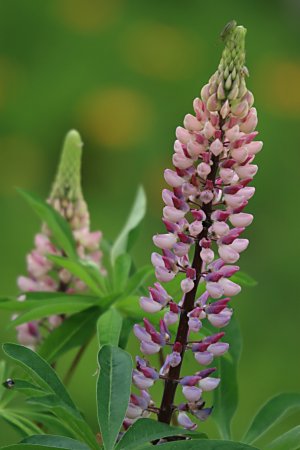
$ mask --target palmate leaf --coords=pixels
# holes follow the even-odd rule
[[[95,437],[87,424],[82,417],[61,381],[51,366],[35,352],[23,346],[15,344],[4,344],[3,349],[5,353],[24,369],[45,392],[47,395],[43,397],[31,398],[31,401],[53,410],[57,416],[62,418],[74,432],[76,436],[84,440],[90,445],[92,449],[97,449],[98,447]]]
[[[77,257],[70,258],[49,254],[47,256],[49,260],[61,267],[66,269],[73,275],[77,277],[85,283],[91,290],[95,294],[99,296],[106,294],[106,287],[104,277],[100,274],[99,269],[95,267],[93,263],[81,260]]]
[[[2,310],[16,312],[20,312],[28,310],[37,306],[39,306],[36,301],[29,301],[29,303],[25,305],[25,302],[21,302],[12,297],[4,297],[0,298],[0,309]]]
[[[62,445],[56,444],[56,445],[49,443],[44,445],[40,444],[25,443],[15,444],[3,447],[1,447],[1,450],[86,450],[90,448],[88,447],[72,447],[72,444],[79,442],[74,440],[73,439],[74,442],[67,442],[60,444]],[[98,449],[99,450],[99,446]]]
[[[132,263],[132,260],[129,254],[125,253],[123,253],[116,258],[115,264],[113,268],[113,278],[112,282],[113,286],[113,290],[116,292],[123,292],[125,288],[128,281],[130,271]]]
[[[28,419],[24,413],[24,411],[20,411],[13,409],[7,408],[3,408],[5,409],[0,408],[0,418],[4,420],[16,430],[19,432],[22,437],[27,436],[38,433],[41,434],[43,433],[41,429],[32,421]]]
[[[143,267],[142,267],[135,272],[129,279],[127,284],[123,295],[125,296],[129,296],[137,292],[140,288],[146,282],[148,278],[154,274],[154,270],[152,266],[148,265]]]
[[[300,426],[296,426],[296,427],[290,430],[271,442],[271,443],[264,447],[264,450],[298,450],[300,447]]]
[[[47,224],[53,235],[53,239],[59,248],[63,250],[68,256],[72,257],[76,257],[77,254],[75,241],[73,237],[72,232],[69,225],[65,219],[56,211],[48,204],[34,194],[18,189],[18,191],[40,218],[44,222]]]
[[[122,322],[123,320],[121,315],[116,309],[112,307],[99,317],[97,324],[97,329],[98,339],[100,347],[106,344],[110,344],[118,346],[119,342],[120,335],[122,327]]]
[[[26,416],[37,423],[42,423],[47,433],[52,434],[57,434],[62,435],[68,437],[72,437],[75,435],[70,428],[60,419],[56,417],[53,413],[48,410],[43,410],[39,408],[27,408],[26,411]]]
[[[0,450],[63,450],[70,450],[69,448],[63,447],[59,447],[47,446],[31,444],[22,443],[20,444],[15,444],[3,447],[0,448]]]
[[[96,323],[101,312],[100,307],[93,307],[76,314],[64,320],[62,324],[50,333],[43,342],[39,349],[39,354],[50,363],[51,363],[68,351],[72,349],[86,344],[94,334],[96,330]]]
[[[220,440],[209,440],[205,439],[201,441],[201,445],[198,440],[191,440],[171,442],[165,443],[160,445],[159,448],[162,450],[252,450],[259,450],[258,448],[242,443],[230,441]],[[149,450],[153,449],[153,445],[149,444],[150,445],[136,447],[136,450]]]
[[[28,396],[34,395],[35,396],[40,395],[44,395],[44,390],[42,389],[38,386],[26,380],[19,379],[13,378],[14,385],[13,386],[13,390],[24,394]]]
[[[119,343],[119,347],[123,349],[126,349],[129,337],[133,329],[134,323],[135,325],[136,320],[128,317],[124,317],[123,319],[121,333],[120,331]]]
[[[89,447],[85,444],[68,437],[51,435],[34,435],[22,440],[22,443],[26,444],[39,445],[57,448],[72,450],[89,450]]]
[[[238,364],[241,352],[242,340],[239,326],[234,317],[226,328],[226,340],[230,345],[229,356],[231,358],[221,357],[217,360],[218,373],[221,379],[220,385],[214,392],[214,404],[213,417],[217,424],[221,437],[227,439],[231,439],[231,422],[238,405],[238,383],[237,376]]]
[[[0,407],[3,405],[7,404],[7,401],[4,401],[3,397],[7,394],[7,390],[5,388],[2,384],[9,376],[9,372],[7,368],[7,364],[6,361],[2,360],[0,362]]]
[[[35,320],[42,319],[51,315],[68,314],[66,315],[77,313],[87,309],[99,302],[99,299],[93,297],[83,296],[77,296],[76,300],[73,295],[65,295],[64,297],[58,298],[60,297],[54,298],[50,301],[36,301],[33,305],[28,299],[29,305],[29,309],[27,304],[25,308],[29,310],[20,315],[14,320],[11,322],[10,326],[15,326]],[[18,306],[17,303],[22,303],[26,304],[28,301],[22,302],[15,301],[16,307]]]
[[[3,360],[1,360],[0,363],[0,381],[4,379],[6,375],[6,362]]]
[[[282,419],[289,413],[300,410],[300,394],[296,393],[284,393],[276,396],[272,398],[264,405],[262,407],[254,418],[248,430],[242,440],[243,442],[250,443],[254,442],[264,434],[272,427]]]
[[[121,298],[117,300],[114,306],[123,314],[127,317],[132,318],[136,320],[141,320],[145,317],[147,317],[147,313],[146,313],[140,308],[139,303],[139,299],[140,297],[136,295],[132,295],[130,296]],[[153,318],[155,317],[152,314]]]
[[[194,433],[190,431],[186,430],[182,428],[173,427],[163,423],[150,419],[145,418],[141,418],[134,423],[123,436],[119,443],[118,443],[115,450],[133,450],[137,448],[143,444],[148,443],[154,440],[166,437],[172,436],[189,435],[194,434],[201,438],[206,438],[206,435],[202,433]]]
[[[112,247],[111,252],[111,259],[112,265],[114,265],[118,256],[124,253],[130,249],[133,243],[135,233],[142,220],[144,217],[146,210],[146,196],[143,188],[139,187],[134,203],[128,218],[121,232]]]
[[[140,296],[132,295],[128,297],[122,297],[114,303],[115,308],[127,318],[138,322],[143,320],[143,318],[149,318],[154,325],[158,325],[161,318],[163,318],[164,312],[160,311],[154,315],[150,313],[148,313],[141,309],[139,302]],[[170,324],[170,332],[174,331],[176,327]]]
[[[132,375],[132,363],[131,356],[126,352],[120,348],[109,345],[104,345],[99,352],[98,358],[100,370],[97,385],[97,393],[98,419],[103,442],[105,450],[112,450],[114,446],[123,421],[125,416],[129,401]]]
[[[67,405],[76,411],[76,407],[61,381],[50,365],[36,353],[28,348],[17,344],[7,343],[3,345],[3,351],[26,371],[37,383],[40,387],[49,392],[52,392],[56,395]]]
[[[32,405],[36,405],[44,408],[56,415],[57,418],[61,420],[66,427],[71,431],[72,437],[79,439],[89,444],[92,449],[99,449],[93,433],[89,426],[82,417],[79,411],[71,408],[58,398],[59,397],[53,394],[49,394],[42,397],[29,397],[28,402]]]

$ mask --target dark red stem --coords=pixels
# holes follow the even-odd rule
[[[181,362],[178,366],[170,368],[167,379],[165,381],[163,396],[158,417],[158,421],[170,424],[174,409],[174,400],[180,374],[182,364],[187,343],[188,333],[189,328],[188,325],[188,313],[194,309],[194,305],[197,294],[198,285],[201,277],[202,267],[202,260],[200,255],[201,249],[200,242],[202,238],[206,238],[208,234],[208,229],[211,225],[212,202],[202,206],[202,210],[206,213],[206,220],[204,223],[204,228],[195,241],[195,248],[192,266],[196,271],[196,278],[194,281],[194,288],[185,295],[183,305],[181,311],[177,333],[175,341],[180,343],[182,345],[181,358]],[[213,163],[211,172],[207,178],[214,183],[218,167],[218,157],[213,156],[212,159]]]

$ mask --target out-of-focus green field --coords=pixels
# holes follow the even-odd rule
[[[33,236],[40,226],[37,219],[14,191],[17,185],[47,197],[64,135],[71,128],[79,129],[85,143],[83,178],[84,192],[90,206],[93,227],[102,229],[106,239],[113,239],[121,226],[138,184],[142,183],[147,191],[149,206],[146,220],[135,251],[137,263],[148,263],[152,249],[152,234],[163,229],[160,219],[162,203],[163,169],[170,165],[175,128],[192,108],[192,102],[215,69],[222,49],[219,34],[224,25],[233,18],[248,28],[247,43],[247,64],[250,72],[249,87],[254,93],[259,114],[259,131],[265,147],[257,159],[260,169],[255,181],[257,193],[249,209],[255,213],[255,221],[247,233],[252,243],[241,259],[241,267],[259,281],[258,287],[245,290],[235,301],[236,315],[240,321],[244,339],[244,347],[240,370],[241,406],[234,425],[238,437],[256,408],[271,395],[283,391],[300,391],[299,332],[299,182],[300,152],[299,144],[300,84],[299,24],[300,3],[292,0],[264,1],[219,0],[215,2],[164,0],[141,1],[133,0],[51,0],[47,2],[36,0],[0,0],[0,282],[0,293],[16,294],[15,277],[25,271],[25,254],[31,248]],[[92,424],[96,428],[95,389],[96,347],[95,342],[90,348],[71,385],[71,391]],[[0,325],[0,341],[15,340],[14,333],[6,328],[10,316],[1,312]],[[17,436],[1,421],[0,426],[1,444],[16,442]],[[299,415],[287,421],[280,429],[299,422]],[[58,366],[62,372],[70,359],[70,354]],[[213,430],[212,423],[202,425],[208,431]],[[133,339],[131,348],[138,348]]]

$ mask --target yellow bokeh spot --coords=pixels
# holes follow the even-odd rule
[[[100,90],[92,93],[86,98],[82,102],[79,107],[79,127],[84,130],[87,135],[99,145],[104,148],[116,150],[126,150],[143,140],[151,128],[153,114],[150,99],[137,91],[122,87],[114,87],[104,90]]]
[[[122,36],[121,51],[126,62],[135,70],[145,75],[161,79],[174,80],[186,79],[193,70],[195,59],[201,57],[201,47],[198,42],[186,34],[183,30],[163,24],[157,23],[140,23],[131,27],[127,36]]]
[[[45,170],[44,155],[40,148],[37,147],[36,144],[24,137],[20,136],[9,135],[0,138],[1,159],[0,172],[0,194],[9,195],[13,194],[16,186],[22,186],[22,188],[32,189],[36,184],[41,182],[45,176]]]
[[[57,0],[55,3],[55,15],[65,24],[76,31],[83,32],[94,32],[107,27],[113,23],[119,15],[120,10],[121,0],[115,0],[111,1],[105,0]]]
[[[270,109],[274,113],[278,115],[287,115],[294,116],[300,113],[300,92],[299,88],[300,70],[300,62],[296,61],[267,60],[258,70],[256,78],[256,90],[261,98],[266,108]]]

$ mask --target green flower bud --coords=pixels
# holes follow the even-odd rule
[[[214,93],[218,100],[218,104],[216,108],[216,102],[210,101],[207,108],[211,111],[220,110],[223,104],[228,100],[229,100],[230,105],[233,100],[236,107],[238,101],[244,100],[243,98],[247,93],[247,89],[245,81],[245,77],[248,76],[248,71],[245,65],[245,41],[246,29],[242,26],[238,26],[235,21],[232,21],[226,25],[221,35],[221,37],[225,45],[217,71],[213,74],[209,81],[209,86],[208,90],[210,99],[215,99]]]
[[[81,168],[82,148],[83,144],[80,136],[78,132],[74,130],[70,130],[65,139],[61,157],[56,176],[50,196],[50,202],[57,198],[61,200],[78,201],[76,200],[82,199],[81,180]]]
[[[81,185],[81,168],[82,148],[83,144],[79,133],[74,130],[70,130],[65,139],[60,161],[55,179],[48,202],[69,221],[73,229],[77,229],[89,226],[89,216],[86,204],[83,197]]]

